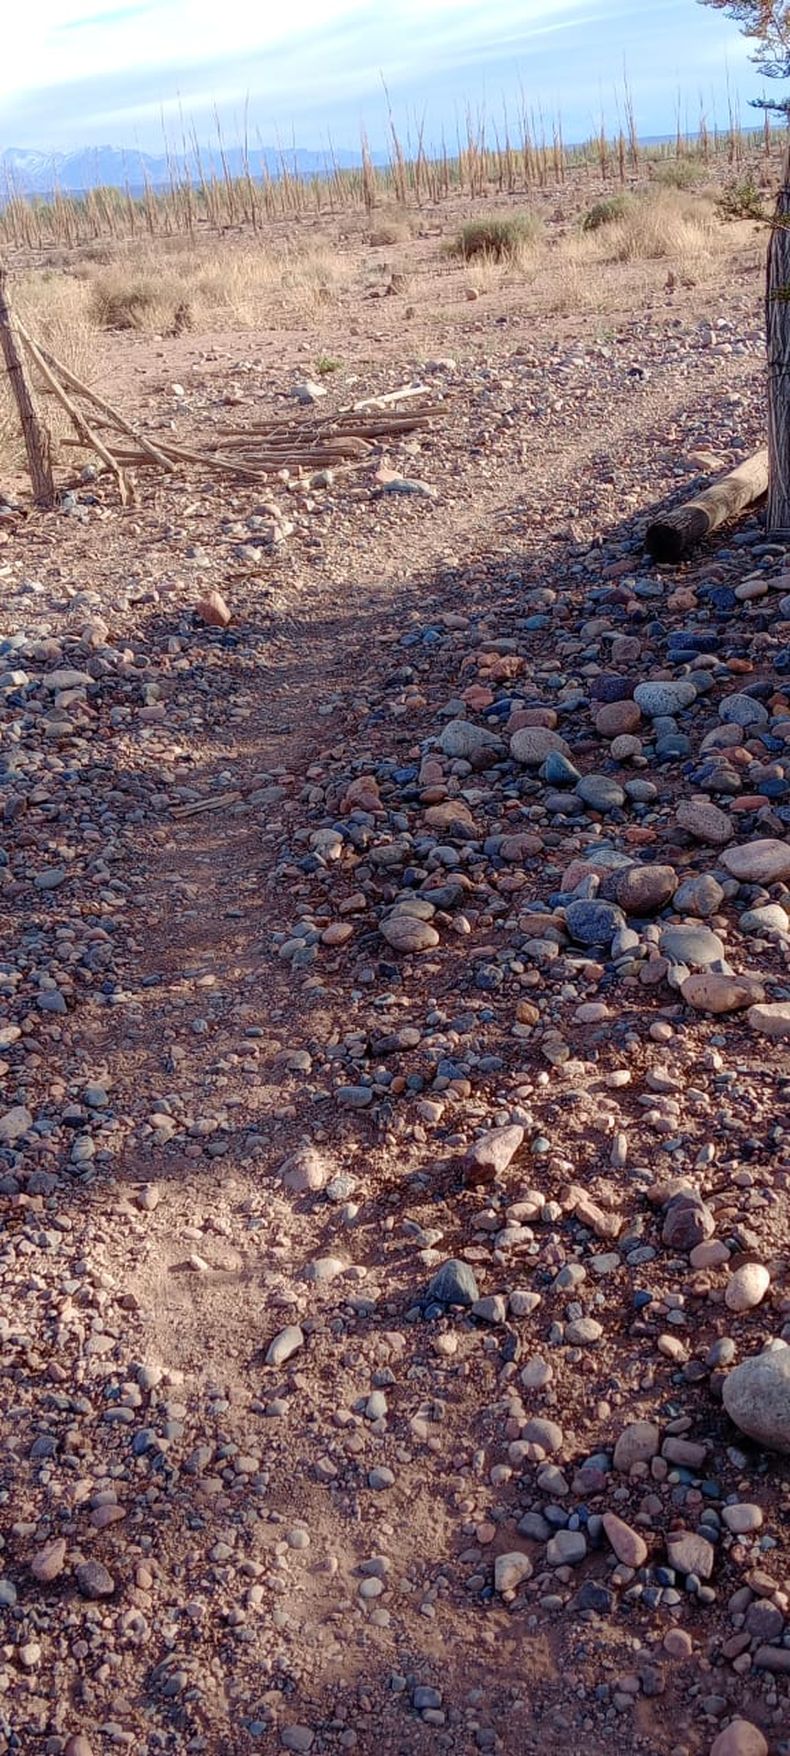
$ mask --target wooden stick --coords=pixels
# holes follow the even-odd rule
[[[171,807],[171,816],[178,820],[188,818],[196,815],[225,809],[242,801],[243,795],[239,790],[233,790],[209,799],[200,800],[177,806]]]
[[[23,357],[17,345],[15,322],[7,297],[7,272],[0,266],[0,344],[13,396],[19,413],[34,499],[38,505],[51,508],[55,501],[55,489],[52,471],[50,434],[38,418],[32,391],[26,375]]]
[[[35,343],[27,335],[23,340],[27,351],[56,398],[67,412],[76,431],[95,452],[116,477],[122,505],[126,507],[132,498],[130,489],[120,464],[93,431],[86,419],[60,384]]]
[[[733,471],[722,477],[703,493],[651,523],[646,533],[645,546],[652,559],[659,562],[678,562],[693,547],[725,522],[765,495],[768,488],[768,448],[763,448],[747,459]]]
[[[74,372],[39,343],[35,344],[42,358],[65,385],[94,406],[107,418],[107,424],[135,440],[141,450],[145,451],[164,468],[172,470],[172,462],[148,438],[123,417],[118,410],[81,381]],[[31,340],[23,325],[17,321],[18,332],[26,343]]]
[[[430,388],[425,385],[407,385],[389,393],[360,400],[353,405],[354,411],[361,411],[367,409],[374,409],[412,397],[430,394]]]

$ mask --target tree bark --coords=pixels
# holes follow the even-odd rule
[[[783,184],[777,198],[768,252],[766,294],[766,320],[768,388],[769,491],[766,523],[769,535],[790,540],[790,148],[785,161]]]
[[[19,414],[35,503],[50,508],[56,499],[52,472],[50,436],[38,417],[22,354],[17,342],[12,312],[8,302],[6,288],[7,278],[5,270],[0,266],[0,344],[11,389]]]
[[[697,543],[730,518],[736,516],[767,492],[769,475],[769,455],[767,449],[762,449],[746,460],[733,471],[722,477],[703,493],[652,523],[646,532],[645,543],[647,551],[656,562],[676,563]]]

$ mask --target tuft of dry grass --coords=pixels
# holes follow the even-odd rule
[[[502,263],[518,263],[536,247],[542,235],[542,225],[536,216],[524,213],[513,215],[496,215],[471,220],[464,225],[449,245],[449,254],[466,262],[477,261],[481,258]]]
[[[600,236],[600,247],[605,259],[622,262],[670,260],[682,266],[691,265],[723,247],[721,223],[713,203],[702,197],[689,196],[673,191],[662,191],[632,203],[619,220],[604,229]]]
[[[13,285],[13,300],[21,320],[39,342],[56,356],[85,382],[90,383],[95,375],[93,335],[83,307],[83,296],[79,285],[55,270],[46,269],[36,274],[26,275]],[[4,376],[0,373],[0,464],[14,470],[24,457],[24,449],[16,409]],[[68,418],[60,405],[34,371],[32,376],[42,415],[56,442],[71,430]]]
[[[164,257],[155,249],[116,261],[109,269],[84,275],[88,320],[97,328],[117,331],[130,330],[170,335],[223,322],[238,328],[253,327],[274,310],[295,320],[310,321],[341,294],[349,285],[350,269],[346,259],[329,249],[299,250],[287,247],[277,256],[252,245],[229,248],[184,246],[179,252],[169,251]]]

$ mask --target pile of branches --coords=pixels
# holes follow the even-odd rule
[[[441,411],[427,386],[409,385],[378,398],[369,398],[327,418],[308,411],[296,416],[251,422],[243,428],[228,429],[194,447],[175,443],[170,435],[150,434],[128,421],[119,410],[84,383],[46,348],[34,341],[17,317],[15,329],[28,357],[49,392],[64,407],[77,437],[68,443],[92,451],[116,479],[122,503],[127,506],[134,498],[126,470],[153,465],[170,473],[184,465],[197,466],[220,475],[259,481],[283,471],[294,472],[360,465],[373,453],[382,439],[398,437],[429,425]]]

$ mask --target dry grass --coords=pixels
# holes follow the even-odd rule
[[[508,264],[520,264],[537,248],[542,236],[541,221],[530,213],[494,215],[473,219],[464,224],[449,246],[449,254],[465,262],[476,262],[480,259]]]
[[[703,197],[690,196],[674,191],[661,191],[631,204],[621,218],[602,231],[597,240],[604,259],[625,263],[637,261],[669,261],[682,267],[692,266],[706,256],[724,248],[721,222],[713,202]]]
[[[23,323],[39,341],[86,382],[90,383],[94,375],[93,332],[84,310],[81,288],[62,273],[48,269],[22,278],[14,287],[14,302]],[[24,454],[16,410],[4,377],[0,374],[0,461],[9,469],[17,467]],[[68,418],[49,390],[37,381],[34,372],[33,379],[42,414],[56,442],[69,431]]]
[[[271,311],[307,322],[348,288],[350,270],[345,259],[328,248],[299,251],[289,247],[275,255],[258,246],[235,245],[227,249],[187,247],[168,252],[163,262],[157,250],[122,257],[103,271],[82,273],[88,320],[98,329],[132,330],[169,335],[222,324],[238,328],[252,328]]]

